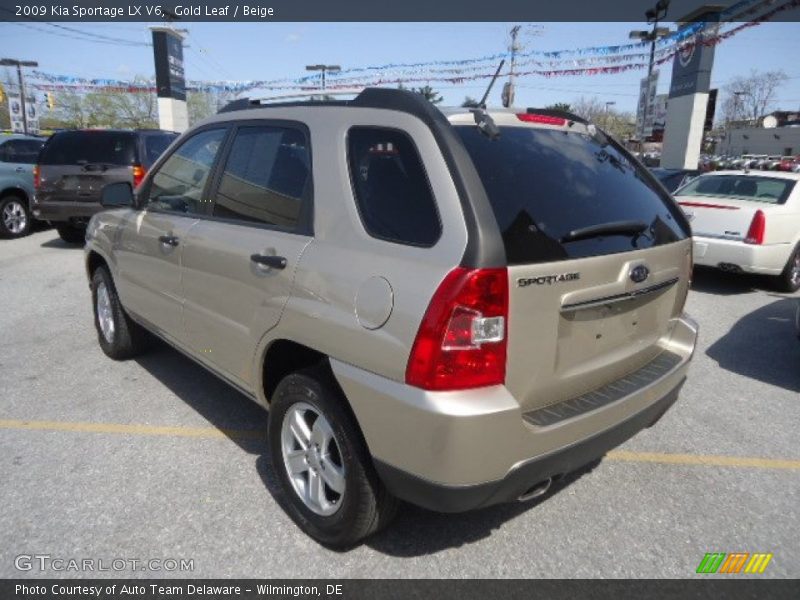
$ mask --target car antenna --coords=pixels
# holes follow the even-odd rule
[[[500,131],[492,118],[486,111],[486,102],[493,86],[496,81],[505,62],[504,58],[500,63],[485,92],[482,98],[476,107],[471,110],[474,116],[475,122],[479,130],[493,140],[500,136]]]

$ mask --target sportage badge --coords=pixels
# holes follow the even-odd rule
[[[577,280],[580,279],[580,273],[576,272],[572,273],[566,273],[529,278],[518,278],[517,281],[519,287],[526,287],[530,285],[552,285],[553,283],[557,283]]]

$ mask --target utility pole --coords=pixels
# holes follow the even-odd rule
[[[647,84],[645,101],[642,114],[642,127],[640,145],[640,152],[642,149],[645,135],[644,132],[648,115],[649,106],[650,84],[654,68],[656,43],[659,38],[664,37],[670,33],[670,28],[658,27],[659,21],[665,17],[667,13],[670,1],[668,0],[658,0],[657,4],[652,8],[648,9],[645,13],[647,23],[652,24],[652,31],[631,31],[629,35],[630,39],[637,39],[650,42],[650,51],[647,75]]]
[[[341,71],[341,67],[338,65],[333,65],[318,64],[314,65],[307,65],[306,68],[307,71],[322,71],[321,86],[323,93],[326,88],[326,72],[337,72]]]
[[[503,105],[506,107],[513,105],[515,91],[514,87],[516,55],[521,48],[518,42],[518,38],[521,28],[519,24],[510,29],[511,43],[509,50],[511,52],[510,63],[509,78],[503,89]]]
[[[22,61],[15,59],[9,59],[5,58],[0,60],[0,66],[12,66],[16,67],[20,92],[20,97],[23,120],[23,131],[27,136],[28,132],[27,109],[23,74],[22,67],[38,67],[38,62],[34,61]]]

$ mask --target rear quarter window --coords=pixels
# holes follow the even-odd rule
[[[149,167],[153,165],[160,156],[177,137],[177,134],[148,134],[144,136],[144,155],[142,161],[145,167]]]
[[[429,247],[437,242],[441,234],[441,223],[433,194],[418,151],[408,135],[398,130],[370,127],[355,127],[350,129],[348,136],[348,159],[353,190],[360,216],[368,234],[375,238],[406,245]]]

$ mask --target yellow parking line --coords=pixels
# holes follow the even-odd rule
[[[79,422],[45,421],[16,420],[0,419],[0,429],[78,432],[85,433],[100,433],[201,438],[265,439],[267,433],[263,430],[221,429],[214,427],[161,426],[141,424],[101,423]],[[746,468],[769,469],[800,470],[800,460],[712,455],[678,454],[613,450],[606,454],[606,459],[616,461],[698,466],[712,466]]]
[[[266,432],[258,430],[221,429],[212,427],[158,426],[142,424],[97,423],[81,422],[41,421],[13,420],[0,420],[0,429],[31,430],[127,434],[157,436],[170,436],[204,438],[222,438],[227,437],[241,439],[251,439],[265,437]]]
[[[618,450],[608,452],[606,458],[612,460],[635,462],[644,462],[683,465],[714,466],[751,468],[800,470],[800,460],[775,459],[751,457],[740,457],[717,455],[671,454],[647,452],[638,452]]]

